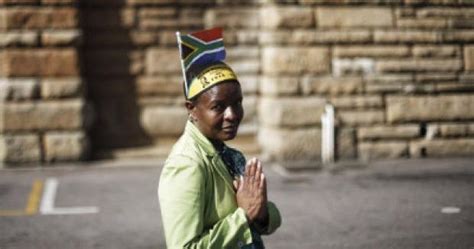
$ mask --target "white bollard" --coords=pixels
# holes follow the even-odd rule
[[[326,104],[325,111],[321,117],[322,132],[321,149],[322,162],[325,164],[333,163],[334,161],[335,142],[334,141],[335,136],[334,131],[334,107],[330,104]]]

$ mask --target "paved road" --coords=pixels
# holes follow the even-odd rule
[[[372,163],[368,168],[350,170],[314,171],[291,173],[272,168],[266,168],[269,185],[269,196],[280,208],[284,220],[283,226],[273,235],[265,239],[268,248],[300,248],[304,249],[325,248],[427,248],[474,249],[474,159],[444,159],[440,160],[415,160]],[[97,163],[49,169],[9,170],[0,171],[0,249],[16,248],[165,248],[156,195],[156,187],[160,170],[153,161],[131,161],[129,162]]]

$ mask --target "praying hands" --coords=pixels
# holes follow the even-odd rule
[[[258,159],[254,158],[247,162],[244,176],[241,176],[239,180],[234,180],[234,185],[236,192],[237,205],[245,210],[249,224],[259,227],[265,227],[268,222],[267,197],[266,180],[262,170],[261,162]]]

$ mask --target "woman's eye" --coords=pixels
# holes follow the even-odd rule
[[[225,108],[224,105],[218,104],[219,105],[214,105],[212,108],[213,110],[220,111],[224,109]]]

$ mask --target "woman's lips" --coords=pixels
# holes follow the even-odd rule
[[[235,132],[237,130],[237,126],[228,126],[226,127],[225,128],[224,126],[223,131],[228,132]]]

